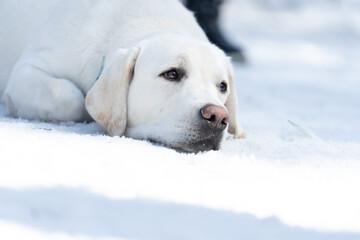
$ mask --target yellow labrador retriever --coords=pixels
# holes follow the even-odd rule
[[[234,85],[232,69],[229,59],[220,49],[210,43],[190,12],[176,0],[0,0],[0,94],[10,116],[49,121],[81,121],[93,119],[106,128],[109,134],[153,141],[179,150],[193,152],[218,149],[226,130],[237,138],[242,137],[243,133],[236,120],[237,99]]]

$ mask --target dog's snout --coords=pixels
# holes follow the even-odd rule
[[[226,128],[227,124],[229,121],[229,116],[227,111],[225,108],[215,105],[210,105],[203,107],[200,111],[201,115],[203,119],[207,121],[210,125],[213,128],[217,130],[223,130]]]

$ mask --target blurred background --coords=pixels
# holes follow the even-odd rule
[[[222,25],[231,36],[238,42],[243,44],[250,61],[256,64],[288,67],[301,65],[313,68],[326,68],[332,72],[339,71],[346,73],[341,80],[355,80],[359,73],[358,67],[360,62],[359,56],[360,18],[360,2],[355,0],[257,0],[230,0],[224,2],[222,13]]]

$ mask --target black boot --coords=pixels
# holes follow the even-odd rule
[[[242,50],[227,41],[219,29],[218,23],[219,11],[220,6],[223,0],[187,0],[187,6],[191,11],[195,12],[195,16],[199,24],[203,29],[207,36],[209,40],[223,50],[228,54],[233,57],[234,60],[241,62],[245,62],[245,59]]]

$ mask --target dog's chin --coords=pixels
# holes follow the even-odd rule
[[[191,153],[196,153],[209,151],[214,150],[219,150],[220,146],[220,141],[212,141],[214,140],[210,138],[210,139],[201,140],[197,142],[194,142],[189,144],[185,144],[182,146],[178,148],[176,148],[177,151]]]
[[[223,132],[219,134],[209,136],[211,137],[197,139],[197,140],[188,141],[171,146],[167,145],[169,147],[174,149],[179,152],[194,153],[204,152],[214,150],[219,150],[221,141],[223,136]]]
[[[192,153],[196,153],[209,151],[214,150],[219,150],[223,137],[225,131],[219,131],[210,129],[206,126],[198,130],[193,130],[189,133],[179,134],[180,135],[178,139],[169,139],[165,137],[152,135],[146,137],[140,136],[134,137],[134,133],[131,137],[129,133],[128,131],[126,136],[134,138],[136,139],[147,140],[153,143],[169,148],[173,149],[179,152]]]

